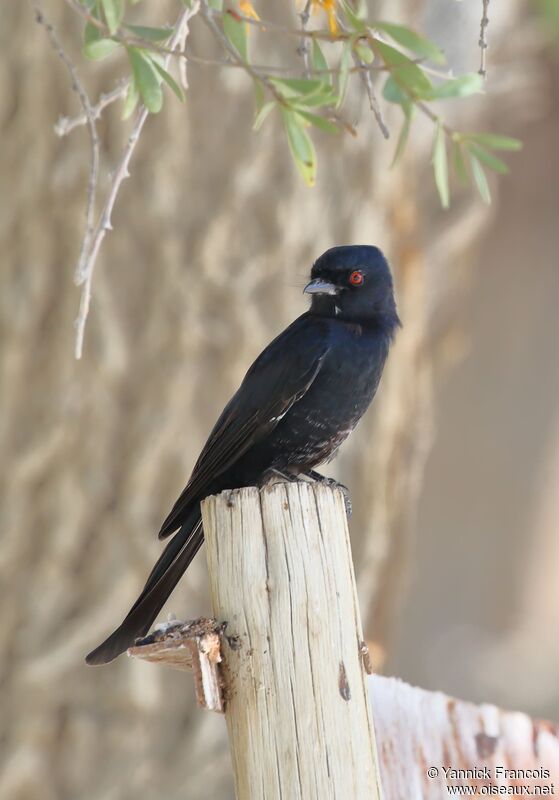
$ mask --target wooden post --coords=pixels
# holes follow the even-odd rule
[[[533,795],[553,795],[559,782],[559,726],[486,704],[479,706],[407,685],[398,679],[363,674],[367,659],[363,648],[344,508],[340,494],[322,486],[282,484],[260,491],[249,488],[206,499],[203,509],[214,609],[219,620],[203,618],[184,622],[174,619],[161,624],[127,651],[130,656],[194,673],[196,694],[200,707],[219,712],[226,711],[238,800],[379,800],[381,775],[383,800],[415,799],[436,800],[466,786],[479,794],[489,786],[510,794],[511,787],[528,787]],[[380,758],[377,766],[368,696],[373,697]]]
[[[205,499],[202,507],[214,617],[228,623],[229,647],[223,647],[226,715],[238,800],[376,800],[381,796],[372,717],[367,693],[361,629],[345,509],[341,492],[323,485],[299,482],[229,491]]]

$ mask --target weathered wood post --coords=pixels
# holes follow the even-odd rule
[[[204,502],[203,510],[214,611],[219,620],[228,620],[228,632],[216,619],[174,620],[156,625],[154,630],[127,651],[130,656],[179,669],[193,669],[198,703],[204,709],[226,713],[238,800],[380,800],[439,800],[457,786],[478,790],[490,784],[502,789],[528,785],[533,794],[551,795],[559,780],[559,726],[485,704],[479,707],[444,695],[412,687],[396,679],[369,675],[366,692],[359,616],[344,506],[340,493],[326,487],[301,483],[225,492]],[[378,766],[368,697],[373,695],[381,758]]]
[[[206,499],[202,506],[214,616],[228,622],[229,647],[223,646],[227,722],[238,800],[376,800],[381,796],[373,727],[362,654],[362,633],[344,503],[341,493],[327,486],[299,482],[230,491]]]

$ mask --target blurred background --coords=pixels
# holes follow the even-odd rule
[[[551,0],[543,6],[511,0],[490,6],[487,94],[444,107],[447,119],[463,129],[493,131],[522,138],[525,149],[509,159],[513,173],[491,183],[495,202],[487,209],[471,189],[456,191],[450,211],[440,210],[429,163],[431,129],[417,126],[402,164],[389,171],[394,144],[384,142],[359,91],[352,102],[359,137],[318,137],[319,172],[316,188],[306,189],[290,160],[281,130],[272,123],[253,133],[251,88],[244,76],[191,64],[187,102],[171,102],[146,124],[97,267],[83,360],[73,360],[74,323],[79,297],[72,278],[83,227],[88,151],[84,127],[59,140],[52,130],[59,116],[79,110],[65,72],[27,3],[4,4],[0,34],[1,236],[0,314],[1,604],[0,798],[12,800],[167,798],[233,798],[224,719],[196,710],[190,677],[123,658],[105,668],[86,668],[82,656],[120,622],[161,549],[154,534],[183,485],[216,416],[261,348],[306,306],[301,290],[313,259],[334,243],[376,243],[387,253],[395,273],[402,323],[375,406],[328,470],[351,487],[354,509],[351,526],[363,618],[377,669],[422,686],[559,720],[559,537],[559,262],[559,54]],[[443,46],[455,71],[477,71],[481,2],[371,2],[371,15],[416,26]],[[118,65],[85,63],[79,53],[80,22],[65,4],[50,0],[43,5],[75,58],[92,99],[115,83]],[[203,552],[166,606],[184,619],[210,611]],[[112,106],[99,123],[105,165],[116,164],[129,129]],[[203,51],[206,33],[193,22],[193,49]],[[256,5],[271,19],[279,8],[269,0]],[[387,109],[387,120],[396,132],[398,109]]]

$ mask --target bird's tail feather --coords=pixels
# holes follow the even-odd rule
[[[154,620],[181,577],[198,551],[203,541],[203,532],[199,506],[197,506],[166,547],[152,570],[140,595],[119,627],[100,645],[86,656],[86,662],[91,665],[108,663],[122,653],[133,644],[135,639],[146,634]]]

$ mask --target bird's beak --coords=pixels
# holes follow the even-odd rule
[[[308,283],[304,289],[304,293],[312,294],[316,294],[337,295],[339,292],[339,287],[327,281],[317,278]]]

